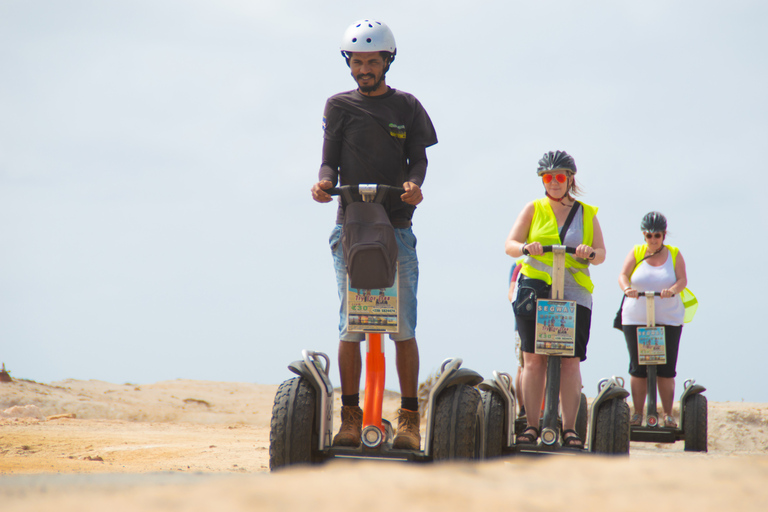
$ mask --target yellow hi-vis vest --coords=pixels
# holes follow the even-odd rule
[[[559,235],[559,231],[556,217],[547,198],[534,200],[534,212],[526,243],[538,242],[544,245],[562,245]],[[571,273],[575,281],[586,289],[589,293],[593,293],[594,285],[590,276],[579,270],[588,267],[589,264],[580,262],[570,254],[566,254],[566,267]],[[593,220],[598,210],[596,207],[581,203],[583,211],[583,236],[582,243],[591,246],[594,234]],[[529,278],[542,280],[551,285],[552,281],[551,274],[537,269],[524,261],[520,272]],[[529,256],[552,268],[554,258],[552,253],[546,253],[540,256]]]
[[[679,293],[685,309],[684,318],[684,323],[689,323],[695,315],[698,305],[697,297],[687,288]],[[635,270],[644,257],[648,248],[647,244],[637,245],[634,248],[635,262],[636,260]],[[669,245],[665,245],[668,249],[672,258],[672,259],[674,269],[676,262],[676,258],[679,252],[679,248]]]

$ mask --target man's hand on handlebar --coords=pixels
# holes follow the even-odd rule
[[[322,203],[326,203],[331,201],[332,197],[324,191],[333,187],[332,181],[324,180],[318,182],[313,185],[311,189],[312,197],[315,201]]]
[[[400,196],[402,201],[406,203],[414,206],[419,204],[423,200],[423,196],[421,190],[419,186],[412,182],[406,182],[402,185],[406,192]]]

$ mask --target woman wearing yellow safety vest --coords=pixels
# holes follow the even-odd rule
[[[647,366],[638,364],[637,327],[646,325],[647,314],[645,300],[637,300],[640,291],[661,291],[661,298],[654,297],[656,326],[664,326],[667,364],[657,366],[658,388],[664,414],[663,426],[674,427],[678,426],[672,415],[677,360],[680,338],[687,311],[684,303],[687,281],[685,262],[681,253],[676,247],[665,245],[667,221],[663,214],[654,211],[645,215],[641,222],[641,229],[647,243],[634,247],[626,257],[618,280],[619,284],[628,300],[624,300],[622,308],[622,326],[630,357],[629,369],[634,413],[630,421],[632,425],[642,425],[647,386]]]
[[[525,306],[525,297],[521,297],[521,292],[532,289],[538,291],[539,298],[548,298],[553,259],[552,253],[544,253],[542,247],[546,245],[564,245],[577,248],[575,254],[567,254],[564,291],[564,299],[577,302],[575,357],[561,357],[560,401],[562,405],[563,437],[564,446],[583,449],[583,442],[574,429],[579,407],[582,386],[580,368],[580,362],[586,359],[586,351],[590,329],[593,285],[589,273],[589,266],[603,263],[606,255],[602,232],[596,216],[597,208],[577,201],[572,197],[580,193],[575,181],[576,167],[574,159],[564,151],[549,151],[539,162],[537,173],[542,179],[546,196],[526,205],[516,220],[505,244],[505,253],[514,258],[524,257],[518,283],[518,295],[514,304],[516,321],[522,344],[524,363],[522,384],[525,404],[532,404],[526,408],[527,428],[517,438],[518,443],[535,443],[539,435],[540,409],[531,405],[542,403],[546,375],[547,355],[535,354],[535,311]]]

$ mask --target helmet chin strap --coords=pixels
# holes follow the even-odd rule
[[[563,196],[559,198],[556,198],[548,193],[545,186],[545,195],[550,199],[556,202],[561,202],[565,199],[570,197],[569,193],[570,189],[572,183],[570,178],[571,176],[572,175],[568,175],[566,190]]]
[[[558,198],[556,198],[551,195],[547,192],[545,190],[545,195],[550,199],[556,202],[562,202],[564,199],[569,197],[569,195],[567,191],[565,193],[562,197]]]

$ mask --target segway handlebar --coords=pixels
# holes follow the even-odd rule
[[[546,245],[542,247],[544,253],[551,252],[553,251],[553,247],[557,247],[553,245]],[[565,252],[571,254],[575,254],[577,248],[571,247],[565,247]],[[530,255],[527,249],[524,246],[523,251],[523,255]],[[590,254],[590,258],[594,258],[595,253],[594,251]]]
[[[385,193],[396,193],[401,194],[405,193],[405,189],[402,187],[393,186],[381,184],[361,184],[359,185],[345,185],[337,187],[333,187],[325,190],[325,192],[332,196],[344,194],[344,191],[348,191],[354,194],[362,194],[361,187],[364,191],[367,186],[374,193],[381,191]]]
[[[644,292],[638,291],[638,297],[642,296],[651,297],[661,297],[661,292],[655,291],[648,291]],[[673,297],[676,295],[674,294],[671,296]]]

